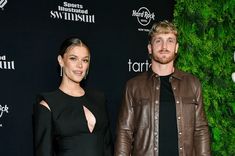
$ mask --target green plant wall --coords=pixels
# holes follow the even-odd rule
[[[176,3],[174,13],[174,22],[177,26],[179,31],[179,56],[176,62],[177,67],[183,70],[191,73],[198,77],[202,82],[204,102],[211,133],[212,147],[213,156],[235,156],[235,84],[232,80],[231,75],[235,70],[235,63],[233,59],[233,54],[235,51],[235,25],[234,21],[235,17],[235,0],[196,0],[198,1],[190,0],[176,0]]]

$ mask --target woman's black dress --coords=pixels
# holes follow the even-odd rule
[[[34,120],[35,138],[35,148],[36,156],[112,156],[112,142],[108,119],[107,112],[104,95],[99,92],[86,90],[85,95],[80,97],[74,97],[66,94],[59,89],[49,93],[41,94],[38,99],[38,103],[43,100],[47,103],[50,108],[50,110],[41,104],[37,104],[35,108]],[[88,127],[86,118],[84,113],[83,106],[90,110],[96,119],[96,123],[94,128],[92,132],[90,132]]]

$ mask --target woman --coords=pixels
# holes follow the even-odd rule
[[[58,57],[58,61],[62,71],[62,81],[58,89],[52,92],[41,94],[38,99],[38,103],[35,110],[35,146],[36,156],[108,156],[112,155],[112,148],[111,135],[109,128],[108,118],[105,103],[105,98],[103,94],[97,91],[82,88],[80,84],[83,79],[86,78],[89,69],[90,59],[90,52],[87,46],[78,38],[69,38],[62,43]]]

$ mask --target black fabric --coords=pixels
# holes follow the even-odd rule
[[[109,125],[104,96],[100,92],[90,91],[86,90],[85,96],[80,97],[76,97],[70,96],[64,93],[59,89],[55,91],[50,93],[46,93],[39,96],[38,101],[39,102],[42,100],[46,101],[50,108],[50,111],[44,106],[37,104],[34,116],[35,116],[35,144],[36,156],[104,156],[111,156],[113,151],[112,147],[111,134],[109,130]],[[83,106],[89,109],[96,118],[96,124],[93,131],[91,133],[89,130],[83,108]]]
[[[160,103],[159,122],[159,156],[178,156],[178,136],[176,116],[176,109],[174,96],[173,94],[171,85],[169,81],[170,75],[166,76],[160,76],[160,82],[161,80],[160,87]]]

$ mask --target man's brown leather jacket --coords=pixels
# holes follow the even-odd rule
[[[127,82],[123,100],[120,110],[117,126],[115,149],[115,156],[158,156],[158,152],[159,108],[160,79],[158,75],[154,73],[150,69],[150,71],[143,73]],[[175,100],[178,132],[178,142],[179,156],[211,156],[210,147],[210,136],[203,106],[202,98],[201,85],[198,79],[190,74],[175,69],[175,70],[170,79]]]

